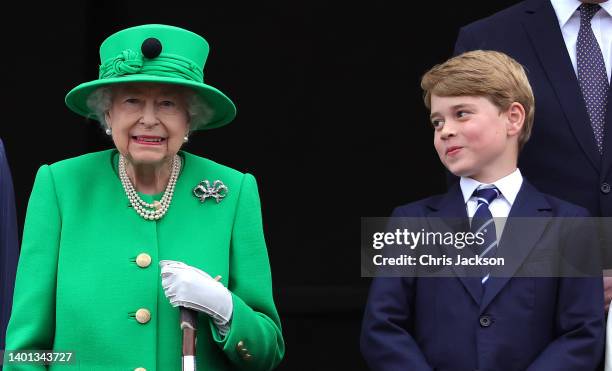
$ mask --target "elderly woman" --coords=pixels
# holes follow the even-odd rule
[[[220,127],[235,118],[235,106],[224,94],[203,82],[203,69],[209,46],[203,38],[184,29],[161,25],[146,25],[123,30],[107,38],[100,47],[101,62],[99,79],[75,87],[65,98],[69,108],[82,116],[97,117],[117,148],[42,166],[36,177],[27,212],[12,313],[7,332],[7,350],[52,350],[73,353],[71,363],[64,364],[57,358],[50,369],[113,370],[181,370],[181,332],[179,325],[179,306],[198,311],[196,360],[200,370],[246,369],[251,370],[272,370],[284,356],[284,346],[279,318],[272,297],[270,270],[263,233],[257,186],[254,177],[180,150],[192,131]],[[6,364],[5,371],[42,369],[48,366],[13,362]]]

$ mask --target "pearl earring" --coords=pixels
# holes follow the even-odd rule
[[[188,136],[184,136],[183,141],[185,143],[187,143],[189,139]]]
[[[106,135],[110,135],[109,136],[112,134],[112,130],[111,128],[107,128],[105,131]]]

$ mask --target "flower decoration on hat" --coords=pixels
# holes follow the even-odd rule
[[[117,75],[133,74],[138,73],[142,69],[143,65],[143,55],[130,49],[126,49],[113,60],[112,65],[113,72]]]

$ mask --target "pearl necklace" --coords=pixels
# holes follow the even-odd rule
[[[172,200],[174,190],[181,167],[181,158],[176,154],[173,159],[171,172],[169,180],[161,200],[150,203],[145,202],[138,194],[131,182],[127,174],[126,167],[126,159],[120,154],[119,165],[119,176],[124,189],[132,207],[138,214],[146,220],[159,220],[164,216],[168,209]]]

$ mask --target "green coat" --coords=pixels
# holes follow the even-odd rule
[[[43,166],[39,169],[28,206],[17,276],[12,314],[7,331],[6,350],[50,350],[74,352],[75,362],[71,365],[51,365],[49,369],[68,370],[132,370],[141,367],[147,370],[173,371],[181,369],[181,331],[179,327],[179,310],[170,305],[162,289],[158,261],[164,259],[178,260],[201,269],[213,276],[222,275],[221,281],[232,291],[233,309],[230,332],[222,340],[206,314],[199,314],[197,361],[198,371],[237,369],[266,370],[274,368],[285,354],[279,317],[273,301],[270,270],[263,232],[258,191],[254,177],[182,151],[183,167],[175,188],[174,197],[166,215],[159,221],[144,220],[130,206],[117,174],[117,150],[107,150]],[[202,204],[192,193],[193,188],[203,179],[220,180],[230,189],[220,204],[209,198]],[[151,321],[141,324],[135,318],[135,312],[143,307],[151,312]],[[5,371],[45,369],[41,366],[5,364]],[[136,257],[142,253],[150,255],[153,263],[143,268],[136,264]],[[236,347],[240,340],[252,358],[246,361]],[[154,197],[143,195],[151,203]]]

